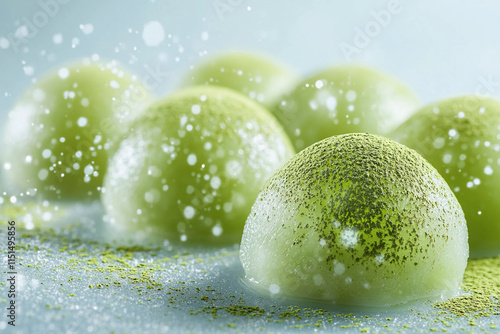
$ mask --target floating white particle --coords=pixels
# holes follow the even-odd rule
[[[44,212],[42,216],[43,221],[48,221],[52,218],[52,214],[49,212]]]
[[[457,132],[455,129],[450,129],[448,133],[449,135],[449,136],[453,137],[456,136]]]
[[[212,231],[213,235],[218,237],[219,236],[222,234],[223,230],[221,226],[219,225],[215,225],[212,229]]]
[[[203,33],[202,31],[201,38],[203,41],[207,41],[209,37],[209,35],[207,31],[204,31]]]
[[[92,165],[88,164],[89,165],[85,166],[84,170],[84,174],[87,175],[91,175],[93,173],[94,169]]]
[[[201,112],[201,108],[200,105],[196,104],[194,104],[193,106],[192,104],[191,111],[192,113],[196,115],[200,113]]]
[[[269,286],[269,290],[271,294],[278,294],[280,291],[280,286],[276,284],[272,284]]]
[[[336,109],[337,103],[337,99],[335,97],[331,96],[329,96],[326,100],[326,106],[328,110],[333,111]]]
[[[160,169],[156,166],[154,165],[152,165],[148,167],[147,171],[147,175],[154,177],[160,177],[162,173]]]
[[[344,264],[339,262],[335,262],[334,265],[334,273],[337,275],[342,275],[345,271],[345,266]]]
[[[322,88],[324,84],[322,80],[317,80],[315,83],[315,85],[317,89],[321,89]]]
[[[238,178],[242,172],[243,168],[241,163],[235,160],[231,160],[226,163],[226,173],[232,178]]]
[[[75,48],[78,44],[79,46],[80,41],[79,38],[75,37],[72,39],[72,48]]]
[[[7,49],[10,45],[10,44],[9,40],[4,37],[1,37],[0,40],[0,48],[5,49]]]
[[[79,164],[75,162],[73,165],[73,169],[75,170],[79,170],[80,169],[80,165]]]
[[[17,28],[15,32],[15,36],[20,38],[22,39],[26,38],[29,34],[29,30],[27,26],[26,25],[22,25]]]
[[[42,157],[46,159],[50,158],[52,154],[52,153],[50,149],[44,149],[42,152]]]
[[[444,154],[443,157],[443,162],[446,164],[450,163],[452,159],[452,155],[448,153],[446,154]]]
[[[472,184],[474,183],[470,181],[468,182],[467,183],[467,188],[472,188],[474,184]]]
[[[63,143],[65,142],[65,137],[60,137],[59,140],[62,144]]]
[[[352,227],[346,227],[341,233],[341,238],[342,242],[345,247],[352,247],[356,245],[358,241],[358,232],[356,228]]]
[[[191,206],[186,206],[184,209],[183,213],[185,218],[188,219],[192,219],[195,215],[195,209]]]
[[[25,158],[25,162],[27,163],[31,163],[32,161],[32,156],[31,155],[27,155]]]
[[[195,154],[189,154],[187,158],[187,163],[192,166],[196,164],[197,160],[197,158]]]
[[[66,68],[60,68],[58,72],[59,77],[62,79],[66,79],[69,75],[69,70]]]
[[[315,100],[311,100],[310,102],[309,100],[309,106],[311,110],[317,110],[318,106],[318,104]]]
[[[485,112],[485,107],[481,107],[479,110],[479,113],[482,114]]]
[[[144,196],[145,201],[149,203],[155,203],[159,202],[160,198],[160,192],[156,189],[152,189],[148,191],[147,191]]]
[[[52,39],[54,44],[61,44],[63,40],[63,38],[62,34],[58,33],[58,34],[53,35]]]
[[[355,91],[351,90],[349,90],[346,94],[345,96],[347,101],[352,102],[356,100],[357,95]]]
[[[77,122],[78,126],[83,127],[87,125],[88,121],[89,120],[85,117],[80,117]]]
[[[110,82],[110,86],[115,89],[117,89],[121,86],[120,85],[117,81],[113,80]]]
[[[30,76],[34,74],[34,67],[30,66],[25,66],[24,65],[23,70],[26,76]]]
[[[313,276],[313,278],[314,284],[318,286],[324,284],[324,278],[319,274],[317,274]]]
[[[481,182],[482,181],[478,178],[474,178],[473,182],[475,185],[479,185]]]
[[[211,187],[214,189],[218,189],[221,185],[221,179],[219,177],[215,176],[211,178],[210,183]]]
[[[487,165],[484,169],[484,173],[487,175],[492,175],[493,173],[493,168],[492,170],[491,166]]]
[[[136,212],[139,216],[140,215],[142,214],[142,209],[137,209]]]
[[[234,205],[230,202],[227,202],[223,204],[223,210],[227,213],[231,212],[232,210],[232,206]]]
[[[434,148],[439,149],[443,147],[444,147],[445,143],[445,139],[441,137],[436,138],[433,142],[433,144]]]
[[[16,204],[17,200],[16,196],[11,196],[10,198],[10,202],[14,204],[15,202]]]
[[[209,142],[205,142],[204,147],[205,150],[210,150],[212,148],[212,144]]]
[[[160,22],[156,21],[151,21],[146,23],[143,30],[142,35],[143,40],[146,45],[150,47],[155,47],[161,44],[164,40],[165,36],[164,27]]]
[[[45,99],[46,95],[45,91],[39,88],[35,88],[33,92],[33,99],[37,102],[41,102]]]
[[[42,181],[43,181],[48,177],[48,173],[49,173],[47,169],[41,169],[38,174],[38,178]]]
[[[378,254],[375,258],[376,262],[380,264],[384,261],[384,256],[385,258],[384,254]]]
[[[180,240],[183,242],[187,241],[187,235],[184,234],[180,236]]]
[[[80,24],[79,28],[81,29],[83,33],[87,35],[91,34],[94,30],[94,26],[93,25],[89,23],[90,24]]]
[[[345,282],[347,284],[353,283],[352,282],[352,278],[350,277],[346,277]]]
[[[67,90],[63,92],[63,95],[64,99],[68,99],[68,98],[72,99],[75,98],[76,95],[74,91],[67,91]]]
[[[482,211],[478,211],[478,215],[481,215],[482,213]]]
[[[464,118],[465,117],[465,113],[463,111],[459,111],[461,112],[458,112],[457,116],[459,117],[457,118]]]

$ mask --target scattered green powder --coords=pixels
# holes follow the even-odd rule
[[[500,257],[491,258],[472,260],[469,261],[464,275],[463,288],[468,294],[449,299],[443,302],[437,303],[433,305],[435,308],[444,310],[457,316],[477,317],[488,317],[492,315],[500,315]]]
[[[161,249],[140,246],[126,247],[67,237],[59,231],[51,229],[41,229],[36,226],[31,231],[20,227],[18,231],[21,237],[18,247],[20,259],[24,253],[36,252],[48,258],[43,264],[35,263],[24,264],[25,270],[38,270],[43,266],[50,264],[51,259],[64,259],[66,263],[54,265],[52,269],[60,274],[57,284],[63,285],[69,290],[65,294],[66,298],[78,297],[78,289],[73,284],[86,279],[85,287],[92,290],[103,289],[110,293],[122,288],[132,289],[138,296],[147,295],[151,297],[164,295],[168,308],[181,309],[190,298],[196,299],[201,303],[189,310],[189,314],[196,316],[208,316],[209,321],[220,318],[224,319],[226,330],[245,330],[241,325],[242,321],[248,324],[254,321],[259,322],[259,326],[265,323],[284,323],[289,327],[298,331],[304,330],[309,331],[313,328],[353,328],[362,333],[369,333],[376,327],[389,330],[412,331],[412,326],[397,321],[397,317],[382,317],[378,321],[369,316],[362,317],[351,314],[332,313],[320,308],[302,308],[295,306],[280,306],[270,305],[264,302],[250,305],[246,299],[245,292],[241,292],[241,297],[219,291],[220,286],[212,286],[191,280],[173,281],[161,276],[170,271],[182,272],[188,270],[197,263],[208,261],[218,262],[227,257],[234,257],[235,253],[220,252],[217,256],[201,259],[199,254],[174,251],[170,252],[167,257],[159,257],[156,253],[163,253]],[[424,313],[409,309],[408,313],[416,317],[420,317],[430,324],[427,331],[445,332],[455,324],[457,318],[466,317],[469,329],[461,328],[466,332],[479,329],[477,319],[487,317],[492,318],[483,329],[485,333],[492,332],[498,328],[498,316],[500,316],[500,257],[469,261],[463,280],[463,290],[467,293],[433,305],[437,312]],[[66,308],[60,305],[54,306],[46,303],[46,309],[56,312]],[[147,296],[137,301],[145,306],[155,301]],[[58,252],[51,250],[56,245]],[[0,210],[0,216],[6,213]]]

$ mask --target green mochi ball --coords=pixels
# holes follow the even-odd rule
[[[275,105],[279,98],[293,87],[297,80],[296,74],[292,70],[273,59],[262,55],[242,52],[229,52],[221,54],[195,66],[187,73],[183,83],[184,86],[202,85],[214,85],[221,86],[235,90],[259,102],[263,105],[268,108]]]
[[[225,88],[202,86],[185,89],[150,106],[142,117],[133,124],[133,129],[123,141],[110,163],[103,193],[103,201],[110,217],[111,224],[121,230],[135,233],[138,238],[158,237],[190,242],[207,243],[234,243],[240,240],[245,220],[260,189],[267,179],[294,154],[293,147],[280,125],[267,110],[241,94]]]
[[[297,85],[295,89],[282,98],[281,102],[272,109],[278,119],[282,122],[296,149],[300,150],[318,141],[333,135],[362,132],[384,135],[399,125],[409,117],[419,104],[418,100],[412,91],[400,81],[393,77],[370,68],[356,65],[343,65],[329,68],[306,79]]]
[[[22,190],[35,189],[45,198],[54,199],[94,199],[99,197],[103,176],[106,170],[109,155],[120,136],[126,129],[127,123],[137,116],[141,110],[150,100],[151,96],[136,79],[113,62],[106,64],[85,59],[59,68],[40,79],[25,92],[9,113],[4,130],[2,156],[4,171],[4,177],[8,183]]]
[[[401,126],[391,133],[392,138],[416,150],[434,166],[446,180],[457,197],[464,211],[468,226],[470,251],[472,257],[493,256],[500,255],[500,206],[498,202],[500,194],[500,101],[489,98],[484,98],[473,96],[461,96],[440,101],[429,105],[419,110]]]
[[[432,166],[414,151],[389,139],[369,134],[347,134],[328,138],[312,145],[297,154],[271,177],[259,195],[246,222],[241,244],[240,257],[248,284],[259,290],[275,295],[332,302],[339,305],[382,306],[404,303],[416,299],[454,295],[458,291],[468,259],[467,228],[461,207],[445,181]]]

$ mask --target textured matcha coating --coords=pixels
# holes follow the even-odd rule
[[[280,125],[269,112],[255,102],[236,92],[222,87],[200,87],[188,88],[152,105],[139,120],[133,124],[131,133],[121,144],[110,164],[110,168],[105,180],[104,204],[116,225],[138,233],[170,238],[174,240],[206,242],[236,242],[240,240],[245,220],[260,189],[270,176],[294,154],[293,147]]]
[[[446,183],[433,167],[414,151],[383,137],[366,134],[348,134],[329,138],[312,145],[295,156],[270,179],[260,194],[246,223],[240,253],[247,280],[258,288],[301,298],[327,299],[342,304],[375,305],[395,304],[426,296],[453,294],[459,288],[468,256],[466,223],[460,205]]]
[[[416,150],[435,167],[445,179],[457,197],[463,209],[468,225],[470,250],[472,257],[495,256],[500,254],[500,224],[498,218],[500,214],[500,207],[497,202],[500,194],[500,138],[499,134],[500,126],[500,101],[489,98],[482,98],[474,96],[461,96],[433,103],[419,110],[406,122],[390,134],[391,138]]]

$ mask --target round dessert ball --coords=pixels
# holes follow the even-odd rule
[[[306,79],[297,85],[295,89],[285,96],[272,110],[283,124],[296,149],[300,150],[318,141],[334,135],[361,132],[385,135],[407,119],[420,103],[412,91],[400,81],[393,77],[370,68],[354,65],[344,65],[329,68]]]
[[[239,241],[246,218],[260,189],[267,179],[294,154],[293,147],[280,125],[267,110],[239,93],[220,87],[201,86],[188,88],[150,106],[142,117],[132,124],[133,130],[121,143],[117,152],[112,159],[105,180],[103,200],[112,224],[123,230],[133,232],[139,237],[146,238],[154,236],[176,240],[203,243],[226,243]]]
[[[436,168],[448,183],[458,199],[463,209],[468,224],[470,252],[472,257],[495,256],[500,254],[500,206],[498,200],[500,193],[500,101],[489,98],[483,98],[475,96],[461,96],[440,101],[429,105],[419,110],[401,126],[391,133],[392,138],[416,150]]]
[[[113,142],[123,131],[127,122],[135,117],[150,99],[150,95],[138,81],[114,63],[106,64],[89,60],[85,60],[61,67],[42,78],[30,87],[18,101],[8,115],[4,130],[2,156],[5,179],[22,190],[35,189],[45,198],[54,199],[97,199]]]
[[[268,108],[274,106],[281,96],[292,88],[297,81],[296,75],[292,70],[273,59],[262,55],[242,52],[230,52],[221,54],[195,66],[187,74],[182,85],[188,86],[199,85],[216,85],[226,87],[240,92]]]
[[[331,137],[314,144],[297,154],[272,176],[258,196],[246,223],[241,243],[240,256],[247,282],[259,290],[291,297],[329,301],[341,305],[380,306],[398,304],[421,298],[451,295],[459,289],[468,258],[467,227],[460,205],[444,180],[432,166],[414,151],[387,138],[368,134],[348,134]]]

